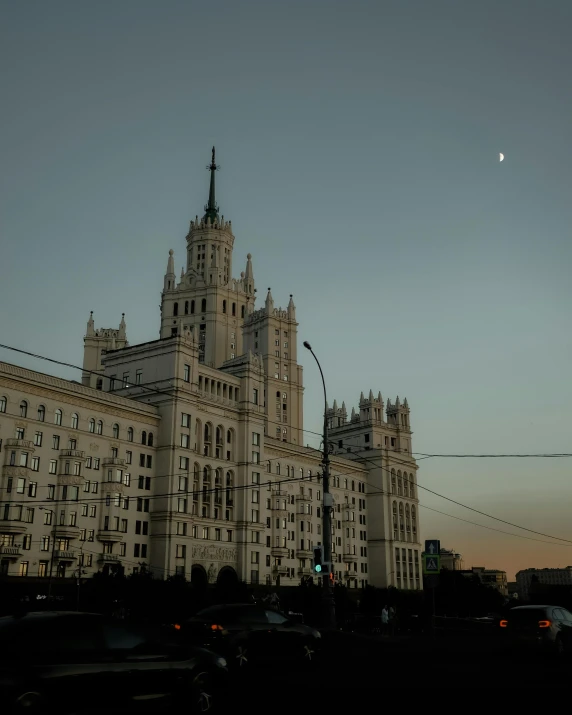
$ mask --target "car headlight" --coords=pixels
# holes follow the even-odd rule
[[[227,662],[225,658],[221,657],[217,657],[215,661],[217,666],[221,668],[226,668],[227,666]]]

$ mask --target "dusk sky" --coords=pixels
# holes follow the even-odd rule
[[[357,406],[361,390],[409,398],[414,452],[430,454],[572,453],[571,309],[572,305],[572,91],[571,0],[415,0],[289,1],[101,0],[97,2],[6,0],[0,1],[1,130],[0,137],[0,342],[78,365],[83,361],[83,337],[90,309],[98,327],[116,327],[125,311],[130,344],[158,338],[160,297],[169,249],[174,249],[178,274],[184,262],[187,225],[207,202],[210,146],[217,147],[217,200],[235,232],[234,273],[238,278],[251,251],[260,307],[269,285],[278,307],[293,293],[299,322],[299,356],[304,365],[306,442],[318,447],[323,405],[317,366],[300,345],[309,339],[323,366],[330,398]],[[419,485],[484,512],[537,531],[571,540],[572,459],[433,458],[419,461]],[[421,538],[435,538],[463,554],[465,565],[505,569],[511,580],[519,568],[572,565],[572,543],[561,543],[502,524],[420,489],[420,504],[450,515],[542,541],[505,535],[421,508]],[[0,359],[80,381],[80,373],[0,349]]]

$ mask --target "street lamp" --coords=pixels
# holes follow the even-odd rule
[[[328,627],[335,627],[336,620],[334,596],[329,573],[333,573],[332,554],[331,519],[331,511],[333,504],[333,499],[329,489],[330,467],[327,410],[327,399],[325,379],[321,366],[309,343],[305,340],[303,346],[310,351],[318,366],[323,384],[324,398],[323,450],[323,477],[322,481],[323,493],[322,525],[324,553],[324,561],[329,571],[322,576],[323,594],[323,609],[324,625]]]

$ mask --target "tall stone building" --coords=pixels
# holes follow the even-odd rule
[[[203,216],[192,220],[186,237],[185,264],[177,280],[174,251],[170,249],[161,297],[159,339],[130,346],[124,315],[117,329],[96,328],[92,313],[87,324],[81,385],[0,362],[0,456],[3,465],[0,499],[0,569],[3,574],[44,577],[122,568],[127,574],[145,567],[161,578],[177,573],[199,582],[238,578],[250,583],[294,585],[312,573],[312,548],[322,542],[321,453],[304,445],[303,408],[303,367],[299,364],[296,310],[291,294],[284,308],[276,306],[269,287],[262,307],[255,309],[256,294],[252,256],[246,253],[240,278],[233,277],[233,225],[220,214],[215,198],[216,161],[213,148],[209,196]],[[333,558],[337,579],[352,588],[371,585],[421,589],[416,464],[412,454],[408,400],[385,401],[371,391],[348,416],[344,405],[327,409],[330,430]]]

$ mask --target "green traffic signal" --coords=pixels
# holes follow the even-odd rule
[[[322,568],[323,567],[319,564],[316,564],[315,566],[315,570],[317,573],[321,572]]]

